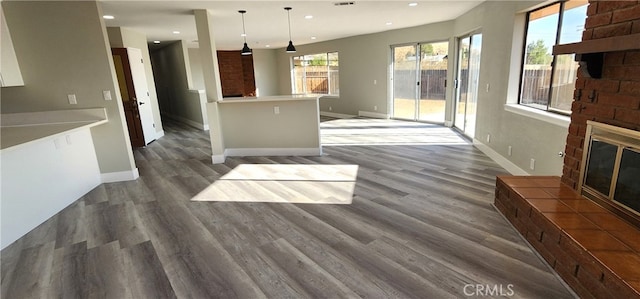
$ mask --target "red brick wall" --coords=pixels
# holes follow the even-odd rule
[[[571,121],[568,132],[563,172],[562,182],[573,188],[577,189],[587,119],[640,131],[640,50],[605,52],[602,79],[588,78],[579,71],[572,109]],[[583,40],[589,40],[640,33],[640,1],[597,1],[591,0],[587,12],[588,16],[583,34]]]
[[[255,81],[253,67],[253,56],[242,56],[240,51],[217,51],[218,62],[223,96],[255,96]]]

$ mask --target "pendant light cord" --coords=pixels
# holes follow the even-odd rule
[[[289,32],[290,42],[291,40],[291,29],[290,16],[290,12],[291,8],[290,7],[286,7],[288,8],[284,8],[287,10],[288,16],[288,26]]]
[[[246,31],[245,26],[244,13],[246,12],[242,11],[241,14],[242,18],[243,30],[243,37],[245,44],[246,42]]]

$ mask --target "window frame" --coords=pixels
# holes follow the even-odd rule
[[[530,22],[530,17],[532,13],[543,10],[554,5],[559,5],[558,15],[558,23],[556,28],[555,41],[552,47],[560,44],[560,40],[562,32],[562,27],[565,11],[565,4],[570,0],[559,0],[526,12],[523,40],[521,51],[521,56],[520,71],[518,85],[518,93],[517,104],[526,107],[542,111],[549,112],[566,116],[571,116],[571,111],[562,110],[551,107],[553,91],[553,85],[556,68],[556,64],[558,55],[552,53],[551,72],[549,79],[549,90],[547,94],[547,101],[545,109],[538,107],[542,105],[523,104],[522,101],[523,83],[526,59],[527,40]]]
[[[322,95],[326,97],[340,97],[339,87],[338,89],[338,93],[330,93],[332,89],[331,86],[334,86],[335,82],[332,82],[331,77],[331,72],[330,68],[331,66],[329,58],[330,54],[335,54],[337,58],[338,66],[338,83],[339,81],[339,73],[340,68],[339,57],[339,51],[329,51],[325,52],[322,52],[310,54],[305,54],[301,55],[291,56],[291,62],[292,70],[291,68],[292,92],[293,94],[314,95]],[[326,65],[327,75],[327,93],[317,93],[309,92],[306,83],[303,83],[303,87],[304,91],[302,93],[298,92],[297,80],[296,75],[296,66],[295,64],[296,58],[299,58],[307,56],[313,56],[315,55],[325,55],[327,63]],[[305,75],[306,73],[306,64],[305,66]]]

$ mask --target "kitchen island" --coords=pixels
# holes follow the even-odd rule
[[[208,104],[217,106],[219,113],[219,124],[224,147],[223,156],[282,156],[286,155],[297,156],[317,156],[322,154],[320,135],[318,97],[298,96],[278,96],[243,98],[226,98],[220,101]]]
[[[2,125],[0,129],[0,179],[2,188],[0,194],[1,232],[1,247],[4,248],[100,184],[101,178],[90,128],[107,123],[106,113],[104,108],[70,110],[6,114],[2,114]]]

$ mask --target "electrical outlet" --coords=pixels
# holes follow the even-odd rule
[[[274,106],[274,114],[280,114],[280,111],[279,106]]]
[[[373,81],[374,86],[375,85],[377,85],[377,81],[375,78]]]
[[[329,106],[329,111],[332,111],[332,106]]]
[[[486,92],[489,92],[490,90],[490,85],[488,82],[486,85]]]
[[[112,98],[110,90],[104,90],[103,92],[103,96],[104,100],[108,101],[112,100]]]
[[[512,146],[508,146],[508,156],[512,156]]]
[[[77,102],[76,95],[74,94],[69,94],[68,97],[69,104],[77,104]]]
[[[535,159],[532,158],[530,161],[530,168],[531,170],[535,170]]]
[[[374,111],[377,111],[378,107],[377,109],[377,106],[372,107],[374,108]]]
[[[486,141],[488,143],[490,143],[491,135],[489,134],[487,134]]]

